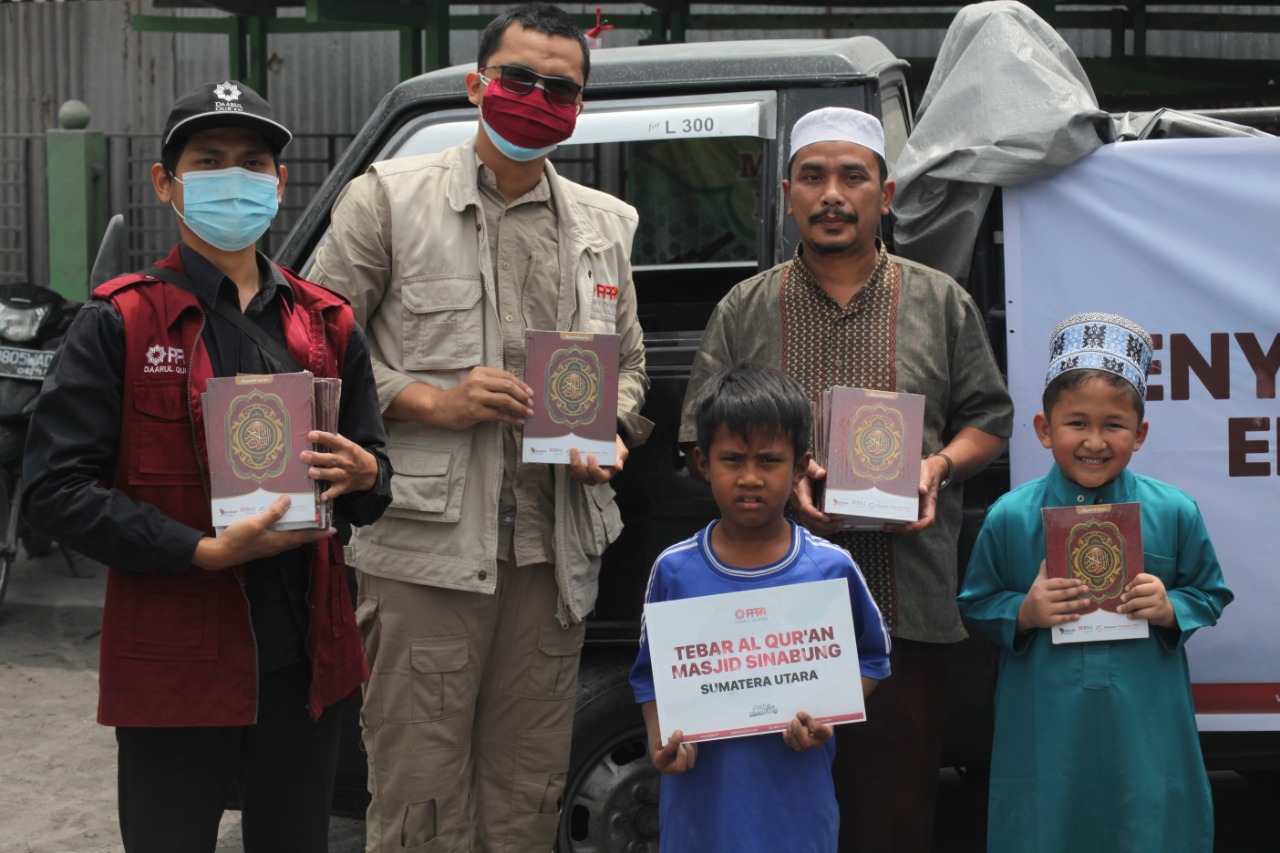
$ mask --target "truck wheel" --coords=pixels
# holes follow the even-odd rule
[[[628,682],[629,665],[621,662],[591,664],[584,660],[581,673],[570,764],[557,843],[558,853],[655,853],[658,849],[658,799],[660,775],[649,760],[643,719]]]

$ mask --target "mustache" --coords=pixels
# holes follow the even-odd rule
[[[858,220],[857,214],[853,212],[844,210],[840,208],[828,208],[808,216],[809,223],[814,224],[827,217],[834,216],[844,220],[846,222],[856,224]]]

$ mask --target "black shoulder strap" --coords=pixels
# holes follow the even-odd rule
[[[215,299],[212,309],[233,324],[257,343],[259,347],[287,370],[293,372],[300,372],[305,370],[286,349],[241,312],[236,310],[221,299]],[[143,274],[171,284],[199,298],[189,280],[186,276],[173,270],[152,267],[142,271]]]

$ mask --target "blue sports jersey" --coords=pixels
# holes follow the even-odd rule
[[[699,743],[695,768],[681,775],[663,775],[659,807],[661,851],[690,851],[835,851],[840,818],[830,770],[835,751],[835,737],[822,748],[797,753],[785,744],[781,731],[762,735]],[[881,680],[888,675],[889,633],[860,572],[847,551],[791,522],[792,546],[779,562],[755,569],[740,569],[721,562],[713,551],[709,538],[716,521],[694,536],[663,551],[652,568],[646,600],[652,603],[844,577],[848,582],[861,674]],[[638,703],[655,699],[647,634],[642,626],[640,649],[630,679]]]

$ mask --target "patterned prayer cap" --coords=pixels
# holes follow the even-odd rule
[[[1099,313],[1082,313],[1070,316],[1059,324],[1051,336],[1051,360],[1046,376],[1046,386],[1061,373],[1076,369],[1096,369],[1112,373],[1122,377],[1136,388],[1140,396],[1145,399],[1146,381],[1153,354],[1153,341],[1148,333],[1135,323],[1118,315]]]

